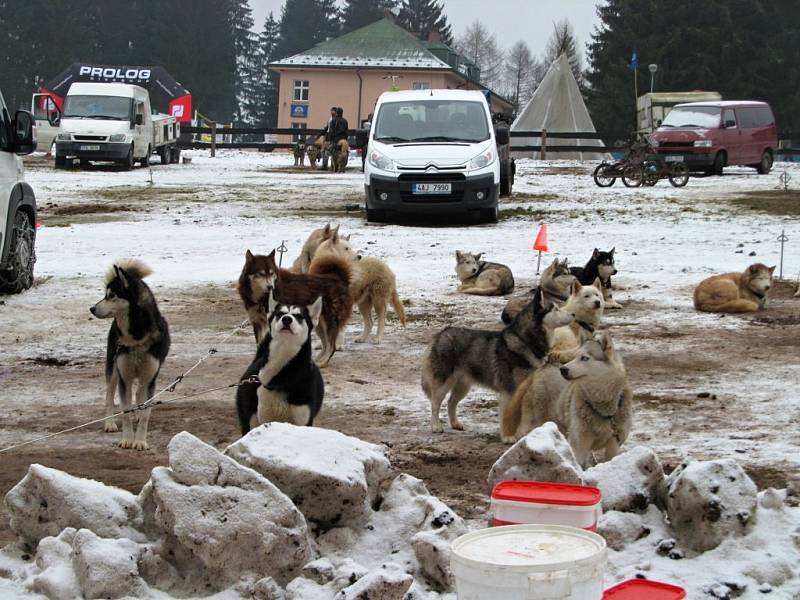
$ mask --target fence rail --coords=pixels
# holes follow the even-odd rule
[[[554,153],[611,151],[624,148],[631,133],[555,132],[535,130],[523,131],[509,131],[510,138],[539,138],[540,142],[544,139],[544,144],[532,145],[511,145],[509,149],[513,152],[539,152]],[[247,128],[241,127],[225,128],[183,126],[181,130],[182,134],[239,136],[246,135],[268,135],[317,136],[322,135],[323,129],[297,128]],[[290,149],[294,147],[293,143],[282,142],[252,141],[208,142],[200,140],[183,140],[179,142],[181,148],[204,149],[244,149],[258,149],[270,152],[275,149]],[[779,155],[800,155],[800,147],[794,147],[794,135],[790,132],[783,132],[779,137],[783,145],[775,151]],[[551,139],[556,140],[599,140],[607,142],[605,146],[550,144],[546,142]],[[354,137],[358,130],[350,129],[347,134]]]

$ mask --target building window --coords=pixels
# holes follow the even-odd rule
[[[424,90],[431,89],[431,86],[432,87],[430,82],[413,82],[413,89],[416,90]]]
[[[305,80],[294,80],[294,101],[309,101],[309,81]]]
[[[304,129],[308,126],[306,122],[292,122],[291,125],[292,129]],[[296,143],[305,137],[296,133],[292,138],[293,143]]]

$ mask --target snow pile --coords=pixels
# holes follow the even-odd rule
[[[775,598],[800,598],[800,508],[788,501],[786,491],[768,489],[759,493],[754,483],[736,461],[728,459],[708,461],[686,460],[667,477],[657,456],[651,448],[637,447],[584,471],[576,464],[566,441],[553,424],[549,423],[534,430],[505,453],[493,466],[489,479],[491,485],[505,479],[526,479],[594,485],[602,490],[604,512],[598,524],[598,532],[606,539],[609,550],[609,566],[606,576],[606,586],[632,578],[644,578],[676,584],[685,588],[689,598],[756,598],[768,593]]]
[[[462,519],[429,492],[422,481],[405,474],[393,477],[385,449],[332,431],[274,423],[260,427],[222,453],[186,432],[176,435],[168,445],[169,467],[156,467],[139,496],[34,464],[24,479],[5,496],[13,527],[21,540],[0,551],[0,591],[12,584],[19,593],[38,594],[50,600],[73,598],[169,598],[206,596],[219,600],[256,599],[263,600],[400,600],[405,597],[434,598],[453,589],[448,557],[450,541],[468,530]]]

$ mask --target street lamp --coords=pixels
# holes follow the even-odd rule
[[[654,76],[658,68],[658,64],[649,64],[648,68],[650,72],[651,76],[651,93],[653,93],[654,85]]]

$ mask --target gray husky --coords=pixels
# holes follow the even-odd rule
[[[136,404],[142,404],[153,396],[157,377],[170,348],[170,337],[167,323],[160,313],[153,294],[143,279],[153,272],[143,263],[136,260],[121,260],[115,262],[106,274],[105,283],[106,289],[104,298],[89,309],[97,318],[114,318],[108,336],[105,373],[107,385],[106,394],[106,416],[114,414],[114,396],[119,385],[122,410],[129,410],[132,406],[134,382],[138,382]],[[123,435],[118,447],[145,450],[149,447],[146,440],[150,408],[138,412],[138,423],[134,437],[132,417],[130,413],[122,415]],[[114,418],[107,418],[104,427],[106,432],[117,432],[117,426]]]
[[[435,335],[424,358],[422,373],[422,387],[431,404],[431,427],[435,434],[443,431],[439,416],[440,406],[449,391],[448,412],[451,427],[458,430],[464,429],[456,415],[457,404],[465,397],[473,385],[478,385],[498,392],[500,400],[500,414],[517,387],[532,371],[542,365],[549,350],[553,331],[558,327],[569,324],[575,316],[552,305],[544,307],[540,293],[501,331],[476,330],[458,327],[447,327]]]
[[[520,296],[512,297],[507,303],[502,313],[501,317],[504,323],[510,323],[526,304],[532,301],[535,292],[541,292],[546,306],[553,303],[562,304],[567,301],[570,296],[570,287],[577,279],[570,271],[567,257],[562,260],[556,258],[542,273],[538,287]]]

